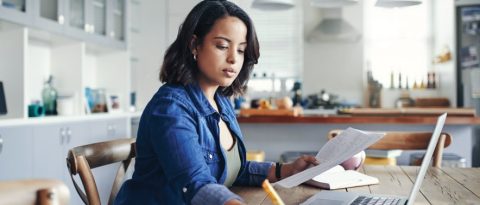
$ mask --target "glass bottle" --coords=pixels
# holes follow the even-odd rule
[[[56,90],[53,86],[53,76],[50,75],[47,81],[45,82],[44,87],[42,91],[42,98],[46,116],[47,115],[57,115],[57,100],[58,94]]]

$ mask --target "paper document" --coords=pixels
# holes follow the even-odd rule
[[[339,135],[329,141],[321,148],[316,157],[320,164],[293,175],[277,182],[274,184],[287,188],[291,188],[307,181],[341,163],[375,143],[385,135],[385,133],[374,133],[366,132],[352,128],[348,128],[340,133]]]

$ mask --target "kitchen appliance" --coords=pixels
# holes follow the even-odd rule
[[[456,61],[457,107],[475,107],[475,96],[473,88],[474,84],[480,79],[474,79],[473,77],[480,69],[480,54],[479,56],[480,48],[480,0],[457,0],[455,3],[455,19],[456,41],[456,50],[457,56]]]

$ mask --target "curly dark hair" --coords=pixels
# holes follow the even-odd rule
[[[202,45],[205,36],[211,31],[214,24],[218,19],[229,16],[236,17],[240,19],[247,27],[247,44],[244,56],[244,61],[240,73],[230,86],[226,87],[221,87],[222,94],[226,96],[238,95],[243,94],[246,90],[246,86],[254,66],[258,61],[260,54],[258,41],[254,26],[252,21],[246,12],[232,2],[221,0],[206,0],[200,2],[190,11],[185,20],[181,25],[176,39],[167,50],[165,54],[159,77],[160,81],[164,83],[171,83],[187,85],[187,84],[194,83],[199,72],[196,62],[191,51],[191,40],[195,34],[197,38],[196,45]]]

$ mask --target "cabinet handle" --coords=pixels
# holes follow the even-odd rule
[[[67,129],[63,127],[61,128],[60,129],[60,133],[59,131],[60,137],[60,145],[63,145],[65,142],[66,130]]]
[[[3,139],[1,135],[0,136],[0,155],[2,153],[3,147]]]
[[[64,16],[63,15],[59,15],[58,18],[58,23],[62,25],[64,24]]]
[[[69,144],[71,140],[71,138],[72,132],[70,128],[68,128],[67,133],[67,144]]]

